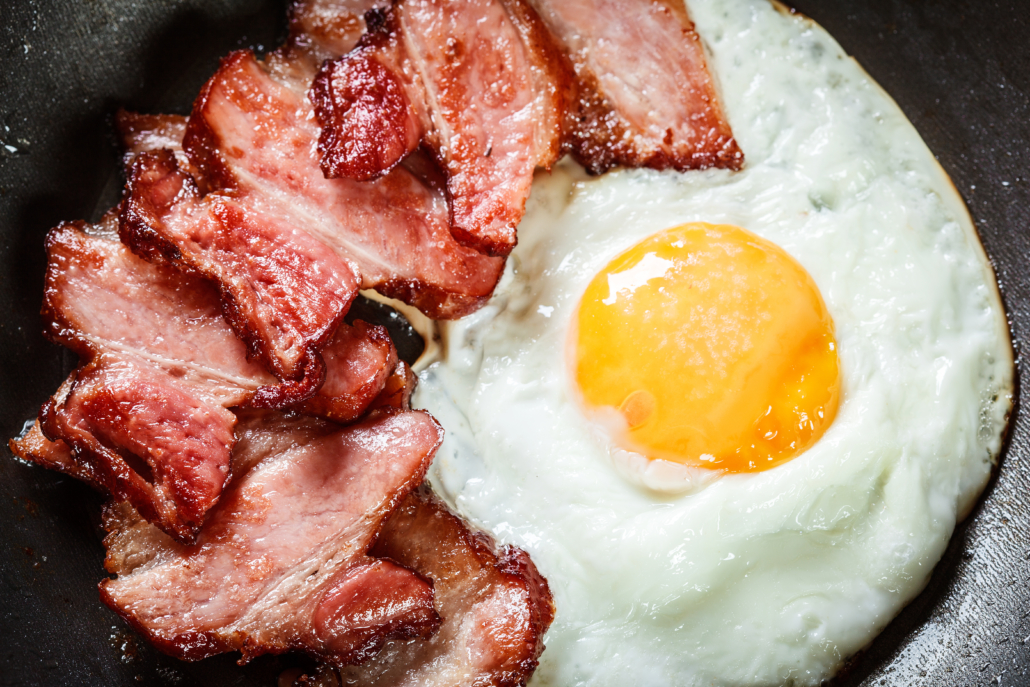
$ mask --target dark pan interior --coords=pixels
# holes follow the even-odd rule
[[[0,435],[16,435],[75,363],[72,356],[42,339],[39,321],[46,230],[64,219],[96,219],[119,197],[118,154],[111,135],[110,116],[119,105],[143,111],[184,113],[219,58],[237,46],[273,47],[285,34],[285,4],[274,0],[4,0],[0,5]],[[796,0],[793,7],[822,23],[899,103],[951,176],[970,207],[1002,286],[1018,351],[1023,350],[1030,327],[1030,58],[1030,20],[1021,0],[973,3],[950,0]],[[227,655],[191,665],[160,655],[100,604],[95,586],[103,576],[97,496],[75,481],[13,461],[7,453],[0,467],[0,685],[100,685],[250,685],[272,687],[281,671],[302,659],[266,657],[240,669]],[[860,685],[1029,685],[1030,630],[1030,424],[1019,404],[999,474],[969,521],[959,529],[927,588],[835,682],[836,687]]]

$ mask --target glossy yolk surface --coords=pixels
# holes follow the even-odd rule
[[[582,298],[571,333],[570,350],[574,378],[587,410],[607,419],[620,446],[646,456],[732,472],[757,471],[773,467],[801,453],[821,436],[836,414],[839,398],[840,372],[832,319],[811,276],[781,248],[735,226],[694,223],[667,230],[648,238],[617,257],[595,276]]]

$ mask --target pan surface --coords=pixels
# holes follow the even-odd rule
[[[222,55],[237,47],[267,48],[285,36],[285,4],[274,0],[89,0],[4,0],[0,17],[0,426],[4,439],[17,434],[74,365],[74,356],[44,341],[39,320],[46,231],[64,219],[96,219],[119,198],[118,153],[111,135],[111,116],[118,106],[149,112],[185,112]],[[1019,0],[969,4],[954,0],[794,0],[794,8],[821,23],[901,105],[965,197],[999,277],[1018,353],[1026,346],[1030,330],[1030,78],[1030,20]],[[303,659],[266,657],[240,669],[228,655],[189,665],[159,654],[100,603],[95,586],[103,577],[98,496],[73,480],[13,461],[7,452],[0,461],[0,685],[164,685],[175,686],[238,685],[272,687],[280,673]],[[928,587],[833,684],[909,686],[1030,685],[1030,419],[1017,402],[1009,443],[999,471],[972,517],[959,528]]]

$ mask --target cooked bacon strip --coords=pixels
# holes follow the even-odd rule
[[[559,156],[573,73],[534,11],[522,0],[407,0],[395,3],[390,11],[369,13],[369,32],[353,52],[325,65],[315,80],[311,95],[323,130],[318,144],[326,177],[377,178],[425,142],[445,171],[452,216],[451,231],[458,241],[490,255],[507,255],[516,244],[515,229],[521,219],[536,167],[550,168]]]
[[[41,466],[79,479],[102,491],[103,485],[87,463],[80,462],[76,459],[70,446],[62,441],[52,441],[46,437],[42,430],[39,420],[37,418],[28,430],[18,437],[9,440],[8,445],[13,454],[23,461],[35,463]],[[62,386],[56,395],[63,395],[74,381],[74,374]]]
[[[370,405],[370,409],[381,408],[392,408],[400,410],[410,409],[410,399],[417,383],[417,377],[412,369],[404,361],[399,361],[393,372],[386,381],[383,389]]]
[[[407,368],[398,358],[396,349],[385,327],[358,320],[351,325],[341,324],[333,339],[322,353],[327,371],[325,382],[314,397],[293,407],[297,410],[342,422],[348,422],[359,418],[387,388],[388,383],[397,372],[397,368]]]
[[[420,77],[409,59],[397,10],[370,13],[370,30],[356,50],[324,65],[313,81],[310,96],[321,127],[318,145],[321,169],[327,178],[345,177],[365,181],[377,179],[392,169],[417,148],[432,124],[426,111],[427,95]]]
[[[115,115],[115,125],[123,150],[123,162],[127,175],[131,173],[133,163],[138,155],[145,152],[167,149],[172,150],[180,166],[194,176],[202,190],[206,192],[202,179],[190,163],[181,146],[188,118],[178,115],[156,114],[143,114],[120,109]]]
[[[157,369],[139,356],[120,353],[103,353],[78,370],[74,386],[65,398],[56,397],[46,404],[40,414],[41,427],[49,438],[62,440],[76,449],[78,458],[87,463],[111,494],[139,505],[142,514],[180,540],[189,541],[229,480],[229,460],[236,417],[213,398],[174,380],[166,371]]]
[[[319,132],[310,104],[302,94],[271,78],[248,51],[230,54],[203,90],[193,109],[183,145],[191,160],[214,187],[243,206],[254,205],[309,238],[299,242],[303,247],[308,240],[326,246],[343,262],[356,264],[365,287],[414,305],[433,318],[457,318],[482,306],[502,273],[503,260],[489,258],[456,243],[449,233],[446,199],[402,167],[374,182],[362,183],[346,179],[326,180],[318,166],[316,144]],[[133,245],[146,252],[147,247],[135,239]],[[208,254],[207,263],[216,263],[215,254]]]
[[[498,555],[486,535],[470,530],[423,486],[408,496],[384,524],[370,555],[390,558],[434,582],[436,612],[444,618],[438,632],[428,640],[389,640],[379,654],[358,666],[343,669],[345,683],[357,687],[379,685],[461,687],[484,684],[504,686],[525,684],[543,648],[542,638],[554,615],[548,587],[524,552],[507,546]],[[243,475],[265,458],[297,449],[327,434],[327,425],[317,420],[253,412],[243,415],[237,429],[238,440],[233,455],[233,473]],[[106,539],[108,571],[128,576],[157,558],[160,565],[181,550],[155,528],[142,520],[128,504],[110,504],[105,511],[105,523],[112,534]],[[11,446],[20,457],[53,466],[70,462],[70,450],[62,443],[48,442],[36,426]],[[402,372],[395,375],[401,388],[383,393],[404,408],[407,401],[395,394],[402,389],[411,394],[415,376]]]
[[[246,350],[221,317],[218,294],[207,282],[136,257],[112,236],[114,219],[110,215],[102,226],[61,225],[47,237],[48,263],[44,307],[48,338],[77,352],[83,364],[43,409],[42,427],[51,439],[62,440],[75,449],[72,465],[48,465],[104,488],[118,499],[129,500],[146,517],[180,540],[189,542],[228,480],[235,419],[228,407],[258,402],[266,389],[275,389],[276,378],[246,359]],[[318,395],[297,408],[341,421],[356,420],[382,391],[397,362],[396,352],[384,328],[359,322],[341,326],[325,354],[331,373]]]
[[[241,650],[243,663],[260,654],[298,649],[338,666],[369,658],[387,638],[425,637],[438,627],[431,582],[395,563],[366,555],[383,521],[421,480],[442,438],[442,431],[430,416],[421,412],[378,413],[358,424],[307,440],[306,435],[284,451],[271,453],[230,486],[192,546],[182,546],[138,521],[123,507],[108,509],[107,568],[119,577],[100,583],[101,599],[162,650],[188,661],[228,651]],[[260,451],[270,447],[259,439],[249,444]]]
[[[498,553],[485,534],[471,532],[464,522],[452,514],[425,486],[410,495],[386,522],[371,555],[389,558],[431,579],[435,584],[436,608],[444,620],[438,632],[427,641],[391,641],[370,661],[341,670],[342,684],[358,687],[471,687],[479,685],[506,687],[523,686],[534,670],[543,647],[542,639],[553,618],[553,606],[548,586],[526,554],[515,547],[503,547]]]
[[[203,280],[137,258],[114,238],[111,217],[99,226],[64,224],[48,236],[49,261],[44,315],[49,321],[47,335],[87,359],[102,349],[130,350],[149,358],[177,378],[202,386],[226,405],[253,404],[254,396],[266,393],[262,387],[277,384],[274,377],[246,359],[246,350],[222,320],[217,291]],[[344,423],[358,418],[384,386],[398,359],[385,328],[357,321],[352,325],[341,325],[323,356],[329,361],[326,382],[314,398],[297,408]]]
[[[202,198],[192,177],[181,169],[170,150],[141,153],[134,161],[121,214],[120,232],[124,242],[145,257],[157,257],[218,283],[223,297],[223,313],[235,332],[248,346],[249,350],[283,381],[264,402],[269,407],[280,407],[303,401],[315,393],[323,381],[324,365],[318,354],[341,323],[358,289],[356,270],[302,230],[278,208],[263,208],[254,196],[238,199],[226,194],[210,193]]]
[[[357,43],[366,30],[364,18],[366,12],[376,7],[387,7],[391,0],[295,0],[289,10],[290,35],[288,43],[295,47],[310,52],[314,61],[318,64],[349,52]]]
[[[44,333],[54,342],[67,346],[87,362],[102,352],[121,352],[151,359],[153,365],[168,370],[172,376],[186,383],[207,389],[206,394],[229,405],[240,405],[259,386],[276,383],[274,377],[246,359],[246,349],[222,320],[217,292],[206,282],[163,266],[154,265],[135,256],[111,234],[116,219],[109,215],[99,226],[68,222],[51,231],[47,238],[48,262],[43,303]]]
[[[739,169],[744,161],[719,104],[716,88],[706,64],[703,48],[682,0],[529,0],[571,58],[577,77],[578,102],[573,106],[569,141],[574,157],[592,173],[599,174],[617,165],[683,170],[713,167]]]

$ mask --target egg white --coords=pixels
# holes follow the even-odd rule
[[[816,685],[871,640],[924,585],[952,533],[989,478],[1011,404],[1013,352],[992,273],[961,199],[904,115],[822,29],[803,18],[782,13],[764,0],[691,0],[689,9],[706,44],[731,125],[747,159],[745,171],[673,173],[618,171],[590,179],[571,162],[537,178],[507,274],[491,303],[476,315],[443,328],[443,359],[424,372],[414,403],[431,411],[449,432],[430,474],[434,487],[475,523],[529,552],[553,590],[557,615],[532,686]],[[838,417],[819,442],[800,457],[767,472],[702,480],[687,494],[669,494],[627,477],[615,447],[582,414],[571,396],[564,352],[569,323],[586,284],[612,257],[654,232],[689,221],[737,224],[780,245],[812,274],[836,323],[844,387]]]

